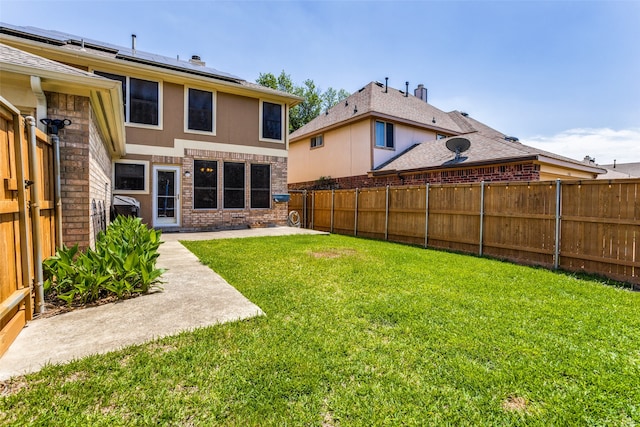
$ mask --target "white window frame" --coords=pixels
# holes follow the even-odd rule
[[[396,126],[394,123],[381,120],[375,120],[374,123],[373,142],[374,148],[395,151],[396,145]],[[377,145],[377,124],[381,122],[384,126],[384,145]],[[393,146],[387,146],[387,126],[389,125],[393,126]]]
[[[120,159],[112,161],[112,194],[149,194],[150,178],[149,180],[150,172],[150,162],[143,160],[137,160]],[[115,164],[140,164],[144,166],[144,190],[120,190],[115,188],[116,182],[116,169]]]
[[[146,76],[134,75],[126,75],[116,71],[109,71],[102,69],[93,69],[92,72],[102,72],[124,77],[126,80],[126,93],[123,93],[126,103],[125,122],[125,126],[148,129],[159,130],[163,130],[163,81],[161,80],[151,79]],[[140,123],[130,122],[131,102],[130,100],[131,78],[158,83],[158,125],[152,125]]]
[[[285,143],[287,134],[285,130],[287,125],[286,110],[284,103],[268,99],[259,99],[259,141],[281,143]],[[263,106],[265,102],[273,104],[280,105],[281,109],[281,139],[277,139],[267,138],[263,137]]]
[[[211,136],[216,136],[216,126],[217,122],[216,118],[217,106],[217,91],[211,89],[200,87],[194,86],[190,86],[184,85],[184,132],[191,134],[197,134]],[[201,91],[208,92],[212,93],[212,131],[203,131],[199,130],[189,129],[189,89],[193,89]]]

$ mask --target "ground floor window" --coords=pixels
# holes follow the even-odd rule
[[[114,165],[114,190],[119,191],[146,191],[146,164],[142,163],[116,162]]]
[[[270,176],[270,165],[266,164],[251,164],[251,180],[250,184],[251,188],[251,208],[270,208],[271,193],[270,188],[271,183]]]
[[[193,195],[194,209],[213,209],[217,208],[217,161],[199,160],[194,160],[194,190]]]
[[[224,165],[224,198],[224,208],[229,209],[243,209],[245,206],[245,163],[225,162]]]

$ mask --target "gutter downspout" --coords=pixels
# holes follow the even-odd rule
[[[42,89],[41,84],[41,78],[37,76],[30,76],[30,81],[31,89],[37,99],[36,114],[37,119],[41,119],[47,117],[47,102],[46,97]],[[40,130],[46,133],[46,126],[43,124],[39,124],[36,120],[36,124]]]
[[[37,152],[36,131],[36,120],[31,116],[26,117],[28,140],[29,138],[29,152],[31,187],[31,202],[30,204],[33,230],[32,236],[34,256],[34,263],[35,277],[34,284],[36,300],[35,312],[41,314],[45,312],[44,303],[44,296],[43,279],[41,233],[40,208],[40,175]]]
[[[56,248],[63,248],[63,230],[62,213],[61,190],[61,174],[60,141],[58,135],[51,135],[51,141],[54,147],[54,184],[55,206],[56,228]]]

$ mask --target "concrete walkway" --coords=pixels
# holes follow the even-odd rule
[[[199,262],[195,256],[180,244],[178,240],[202,240],[264,236],[277,236],[295,234],[327,234],[310,230],[286,227],[235,230],[201,233],[164,233],[157,266],[168,270],[162,277],[164,290],[140,297],[97,307],[78,310],[47,318],[35,319],[27,325],[6,353],[0,359],[0,381],[14,376],[38,371],[46,364],[59,364],[94,354],[100,354],[200,327],[263,315],[262,310],[250,301],[213,271]]]

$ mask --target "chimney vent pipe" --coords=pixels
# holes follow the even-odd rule
[[[405,97],[408,97],[408,91],[409,83],[407,80],[405,83],[406,86]]]
[[[419,84],[417,88],[414,91],[414,96],[418,98],[419,98],[425,102],[429,102],[427,97],[428,93],[427,88],[425,88],[423,84]]]
[[[132,34],[131,36],[132,40],[132,50],[135,55],[136,49],[136,38],[137,38],[136,34]]]
[[[388,91],[388,79],[390,78],[386,77],[385,78],[385,93],[389,92]]]

